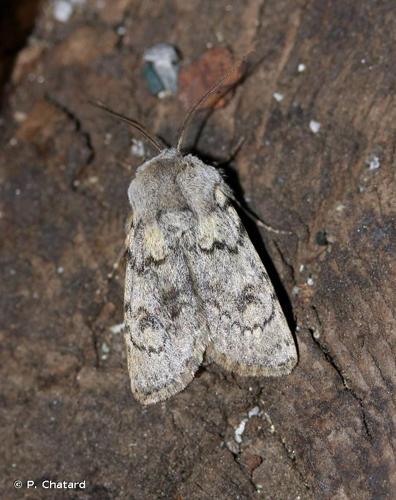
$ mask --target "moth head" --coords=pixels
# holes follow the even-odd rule
[[[185,161],[181,153],[174,148],[164,148],[155,156],[145,161],[137,168],[135,177],[130,183],[128,190],[128,198],[133,209],[135,208],[136,204],[143,208],[148,202],[149,204],[151,198],[157,198],[160,189],[163,181],[159,181],[158,186],[153,178],[162,179],[162,175],[166,172],[170,172],[174,170],[175,165]],[[149,191],[153,195],[149,197],[147,195]],[[154,172],[158,172],[159,176],[153,175]]]

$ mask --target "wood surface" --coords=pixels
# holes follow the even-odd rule
[[[395,227],[395,105],[396,19],[394,2],[341,0],[155,1],[116,0],[102,3],[91,0],[76,8],[68,23],[55,22],[50,4],[43,4],[31,36],[17,58],[4,93],[1,127],[1,330],[0,489],[2,498],[44,498],[43,490],[14,489],[13,480],[87,480],[85,491],[56,490],[56,498],[129,499],[382,499],[395,498],[395,356],[396,352],[395,281],[396,232]],[[186,108],[178,96],[160,100],[150,94],[142,74],[142,52],[159,41],[173,44],[182,52],[182,69],[190,68],[211,47],[227,47],[236,58],[253,49],[254,68],[222,109],[215,109],[205,121],[199,113],[188,133],[188,143],[204,158],[225,159],[243,136],[244,144],[226,172],[239,197],[267,223],[292,234],[273,234],[247,222],[249,232],[268,269],[299,346],[299,364],[290,376],[277,379],[239,378],[207,363],[186,390],[162,404],[142,408],[130,393],[123,336],[109,329],[123,321],[123,268],[110,282],[107,277],[124,241],[124,223],[128,215],[127,186],[142,158],[131,155],[131,138],[141,140],[139,134],[88,105],[87,98],[100,99],[117,111],[137,119],[169,143],[175,143]],[[235,431],[245,418],[245,430],[236,442]],[[318,133],[311,131],[312,120],[321,124]]]

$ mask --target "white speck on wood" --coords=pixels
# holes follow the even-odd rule
[[[371,171],[376,170],[379,168],[380,168],[380,162],[379,157],[375,155],[371,155],[367,161],[368,169],[369,170]]]
[[[124,328],[124,323],[120,323],[120,324],[113,325],[113,326],[109,328],[110,330],[113,334],[117,334],[122,332]]]
[[[260,408],[257,405],[248,412],[248,418],[252,418],[254,416],[259,416],[261,413]]]
[[[236,428],[235,431],[234,436],[235,434],[235,440],[238,444],[242,443],[242,436],[245,430],[246,424],[248,420],[247,418],[244,418]]]
[[[309,127],[311,131],[315,134],[317,134],[319,131],[321,127],[321,126],[320,122],[313,120],[312,119],[309,123]]]
[[[140,157],[138,158],[144,157],[145,153],[145,149],[144,144],[141,140],[138,140],[133,138],[132,140],[131,153],[133,156]]]
[[[53,14],[55,19],[60,22],[66,23],[70,18],[73,12],[73,8],[72,4],[65,0],[59,0],[54,3],[53,10]]]

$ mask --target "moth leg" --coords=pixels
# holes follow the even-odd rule
[[[236,157],[240,151],[245,141],[245,137],[241,137],[233,148],[229,155],[224,159],[219,160],[214,162],[213,164],[216,168],[220,168],[225,167],[233,161]]]
[[[258,226],[263,228],[270,232],[277,234],[292,234],[292,232],[283,230],[277,229],[270,225],[266,223],[261,219],[249,208],[240,203],[234,196],[229,195],[233,201],[239,208],[243,210],[245,214],[249,216]],[[225,166],[235,159],[243,145],[245,141],[245,137],[241,137],[238,142],[227,159],[221,161],[216,163],[216,167],[220,168],[223,166]]]
[[[243,146],[245,142],[245,137],[241,137],[231,151],[229,155],[225,160],[220,163],[223,164],[228,164],[232,162],[236,158]]]
[[[258,226],[263,228],[268,231],[277,234],[294,234],[290,231],[288,231],[275,228],[272,226],[266,223],[260,218],[249,208],[241,204],[236,198],[232,197],[232,201],[241,209],[243,210],[245,214],[253,220]]]
[[[257,225],[270,232],[277,234],[293,234],[291,231],[283,230],[275,228],[272,226],[264,222],[264,221],[254,214],[247,214],[249,215],[253,218]]]

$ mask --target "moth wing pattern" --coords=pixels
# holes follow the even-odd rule
[[[193,290],[188,268],[182,250],[178,244],[178,236],[160,229],[155,223],[132,228],[133,236],[128,246],[128,256],[125,285],[125,328],[124,332],[127,349],[128,366],[132,391],[137,400],[144,404],[149,404],[166,399],[180,391],[193,379],[195,371],[201,364],[208,340],[208,334],[205,317],[201,315],[201,305]],[[161,235],[166,234],[166,241]]]
[[[196,289],[204,305],[207,324],[210,331],[210,341],[208,347],[208,354],[213,360],[227,369],[244,376],[278,376],[290,373],[297,361],[297,355],[295,343],[265,268],[246,232],[240,219],[231,202],[229,190],[217,170],[204,164],[195,157],[189,156],[194,168],[186,173],[183,185],[184,191],[190,191],[190,199],[199,202],[196,212],[198,220],[195,245],[185,250]]]
[[[128,194],[134,215],[128,238],[128,254],[125,287],[125,335],[132,392],[141,403],[150,404],[166,399],[180,391],[192,380],[206,353],[215,361],[227,369],[242,375],[278,376],[289,373],[297,362],[295,344],[265,269],[248,236],[231,202],[231,192],[216,169],[205,164],[193,155],[182,156],[175,150],[166,150],[140,167],[128,190]]]

